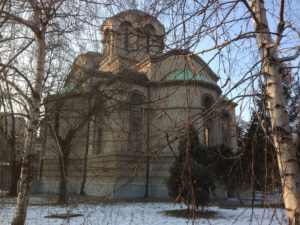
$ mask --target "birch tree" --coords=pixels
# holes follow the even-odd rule
[[[32,31],[34,40],[36,44],[35,56],[36,58],[34,74],[35,78],[32,86],[29,82],[31,94],[32,95],[27,97],[25,93],[19,88],[16,89],[28,100],[27,102],[29,106],[29,118],[26,126],[25,137],[25,142],[23,152],[20,185],[20,190],[18,194],[17,203],[13,219],[12,224],[24,224],[29,197],[32,178],[32,174],[33,146],[38,126],[42,92],[42,87],[44,79],[45,51],[45,37],[47,20],[45,21],[42,11],[39,9],[37,1],[28,1],[27,3],[32,9],[32,18],[28,19],[25,19],[14,13],[14,9],[9,0],[2,4],[1,19],[3,21],[7,20],[20,23],[21,24]],[[11,85],[17,87],[17,85],[12,83]]]
[[[12,68],[18,73],[18,79],[13,81],[2,76],[0,78],[6,82],[23,99],[19,101],[23,103],[26,110],[28,120],[26,125],[24,149],[22,155],[22,164],[17,203],[12,221],[13,225],[25,224],[26,215],[32,180],[32,161],[35,153],[33,148],[37,134],[41,117],[42,101],[48,91],[53,89],[53,78],[49,79],[50,76],[56,73],[61,74],[66,74],[66,71],[60,72],[56,72],[63,69],[62,63],[67,61],[66,54],[59,54],[61,49],[66,50],[64,53],[74,51],[70,48],[68,49],[67,35],[73,32],[80,32],[82,24],[86,23],[87,17],[91,18],[96,15],[95,11],[102,6],[100,2],[91,3],[84,1],[73,1],[63,0],[59,1],[37,0],[16,1],[12,0],[1,1],[0,8],[0,20],[1,40],[3,53],[12,50],[5,44],[14,42],[16,50],[14,55],[9,57],[5,53],[1,57],[1,69]],[[12,37],[9,29],[13,25],[17,27],[19,36]],[[65,58],[59,61],[59,57]],[[85,12],[86,16],[81,15]]]
[[[292,138],[292,134],[289,122],[289,118],[285,106],[285,98],[283,90],[282,72],[283,70],[283,62],[298,57],[300,48],[298,45],[294,56],[286,58],[281,58],[278,54],[278,46],[280,44],[285,23],[284,18],[284,7],[285,1],[281,0],[277,28],[277,38],[273,41],[271,34],[263,0],[252,0],[249,9],[253,18],[254,28],[257,44],[262,60],[262,69],[265,79],[266,94],[268,106],[272,127],[273,135],[273,139],[276,151],[283,193],[283,197],[290,224],[300,224],[300,175],[297,161],[296,150],[293,146]],[[248,7],[247,3],[244,4]]]
[[[35,139],[39,121],[39,116],[41,103],[42,93],[42,87],[44,79],[45,51],[45,42],[46,24],[48,21],[43,21],[43,17],[41,12],[38,7],[38,2],[33,1],[29,3],[32,8],[32,21],[23,19],[14,15],[14,16],[9,13],[5,13],[7,17],[15,20],[19,20],[23,24],[31,29],[33,33],[36,44],[36,48],[35,52],[36,62],[34,74],[35,74],[35,83],[31,90],[31,96],[29,104],[29,119],[26,126],[25,141],[23,152],[22,165],[20,183],[20,190],[18,194],[17,203],[13,219],[12,224],[16,225],[19,224],[24,224],[29,198],[30,190],[32,179],[32,173],[33,149],[34,139]]]

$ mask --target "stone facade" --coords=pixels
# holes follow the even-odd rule
[[[235,150],[237,147],[234,103],[222,96],[221,90],[217,84],[219,78],[200,57],[190,52],[179,50],[164,51],[164,27],[157,19],[145,13],[135,10],[128,10],[105,20],[101,28],[103,46],[103,54],[90,52],[77,57],[66,80],[65,85],[60,94],[50,97],[46,102],[46,120],[43,131],[41,178],[42,182],[41,191],[58,193],[59,189],[59,181],[58,160],[61,150],[57,144],[57,138],[53,133],[53,129],[59,129],[58,136],[65,140],[69,130],[73,131],[68,164],[68,192],[73,193],[84,193],[90,195],[118,198],[138,198],[146,196],[156,198],[168,198],[166,183],[169,176],[169,168],[174,160],[178,141],[190,123],[199,131],[199,137],[202,144],[211,146],[225,144]]]

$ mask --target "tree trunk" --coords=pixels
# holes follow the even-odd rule
[[[18,182],[20,175],[20,167],[19,162],[15,159],[10,161],[11,177],[11,179],[9,191],[9,196],[15,197],[16,195],[17,197],[17,190]]]
[[[285,102],[282,84],[282,76],[280,73],[280,64],[273,62],[268,62],[265,67],[264,71],[267,77],[266,82],[267,94],[273,133],[273,139],[276,151],[278,165],[283,193],[283,198],[290,224],[298,225],[300,221],[299,219],[300,207],[300,188],[299,190],[300,181],[299,170],[297,161],[296,150],[293,145],[291,130],[289,126],[289,119],[285,109]]]
[[[68,165],[68,154],[61,154],[59,158],[59,163],[60,181],[60,190],[59,194],[58,203],[63,204],[67,203],[68,200],[67,195],[67,189]],[[64,150],[63,148],[62,150]]]
[[[289,125],[289,119],[285,107],[285,99],[283,89],[282,76],[281,72],[282,64],[276,54],[275,42],[272,39],[266,15],[266,11],[263,0],[253,0],[251,6],[255,16],[254,23],[254,27],[256,34],[257,43],[262,57],[263,69],[266,83],[265,84],[266,94],[268,105],[268,109],[272,126],[273,140],[275,146],[281,180],[283,194],[283,198],[289,221],[289,224],[294,225],[299,225],[300,201],[300,177],[296,154],[296,150],[293,145],[291,129]]]
[[[20,185],[18,194],[17,203],[13,216],[12,225],[24,225],[26,217],[28,204],[32,181],[32,168],[34,156],[34,146],[39,119],[40,112],[40,108],[42,92],[42,87],[44,79],[45,50],[45,30],[42,26],[40,32],[36,31],[35,35],[36,45],[36,58],[35,79],[35,83],[34,90],[31,94],[31,102],[29,110],[29,119],[26,126],[25,137],[25,142],[23,152],[22,165],[21,170]]]
[[[85,193],[85,188],[87,173],[87,160],[89,147],[90,131],[90,122],[88,119],[87,124],[86,141],[84,156],[83,161],[84,159],[83,164],[84,164],[83,167],[83,173],[81,185],[80,190],[80,195],[84,195]]]

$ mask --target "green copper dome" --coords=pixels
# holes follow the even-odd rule
[[[73,91],[74,91],[74,85],[73,85],[69,83],[70,84],[66,84],[61,88],[60,93],[62,94],[69,93]]]
[[[174,71],[166,75],[164,79],[166,81],[176,81],[189,80],[200,81],[204,82],[211,83],[205,76],[205,75],[198,74],[194,74],[191,70],[186,70],[182,71],[178,70],[176,71]]]

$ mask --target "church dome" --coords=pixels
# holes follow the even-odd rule
[[[165,31],[164,27],[157,18],[139,10],[127,10],[119,13],[118,14],[106,19],[101,26],[104,57],[109,61],[113,61],[117,58],[125,58],[134,62],[140,61],[148,57],[161,55],[164,47],[164,39]]]

